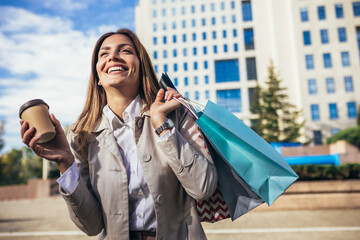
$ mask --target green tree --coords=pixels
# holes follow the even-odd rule
[[[301,115],[301,111],[297,110],[295,105],[291,104],[289,101],[286,88],[281,86],[281,80],[275,70],[273,61],[271,61],[268,70],[268,78],[265,83],[267,87],[261,88],[258,84],[252,96],[251,107],[251,111],[258,116],[253,122],[252,129],[269,142],[292,142],[297,141],[300,136],[300,129],[304,126],[304,121],[299,122]]]
[[[0,123],[0,151],[4,146],[4,141],[2,137],[2,136],[4,133],[4,127],[5,123],[6,122],[2,121]]]

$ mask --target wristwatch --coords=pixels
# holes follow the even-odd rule
[[[175,126],[174,125],[171,120],[167,119],[166,119],[164,123],[158,128],[155,131],[155,132],[159,137],[160,135],[164,130],[171,129]]]

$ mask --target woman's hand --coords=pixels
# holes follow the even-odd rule
[[[35,132],[35,128],[33,127],[29,128],[29,124],[22,120],[20,121],[21,127],[21,137],[23,142],[33,150],[35,154],[48,160],[56,162],[58,165],[60,172],[63,173],[72,165],[74,161],[74,157],[72,154],[64,132],[61,127],[60,123],[52,113],[50,118],[53,123],[55,127],[56,135],[51,141],[47,143],[39,144],[37,142],[41,137],[41,135],[34,136]]]
[[[179,98],[183,96],[175,90],[171,88],[167,87],[168,91],[165,92],[165,102],[162,102],[162,101],[164,94],[164,90],[160,89],[158,92],[155,100],[151,106],[150,111],[150,115],[152,124],[155,130],[159,127],[165,122],[167,114],[168,114],[177,108],[180,107],[181,103],[171,98]]]

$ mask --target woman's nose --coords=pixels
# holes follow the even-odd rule
[[[109,57],[108,60],[109,61],[121,61],[122,59],[119,53],[120,52],[115,51],[113,52],[111,52]]]

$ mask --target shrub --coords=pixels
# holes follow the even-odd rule
[[[355,127],[344,129],[335,134],[329,138],[327,140],[327,144],[334,143],[339,140],[344,140],[349,143],[356,146],[360,149],[360,126],[357,126]]]
[[[337,166],[329,165],[314,165],[311,164],[307,165],[298,165],[292,166],[293,170],[297,173],[299,177],[298,181],[321,180],[335,180],[356,179],[360,179],[360,164],[346,164]]]

